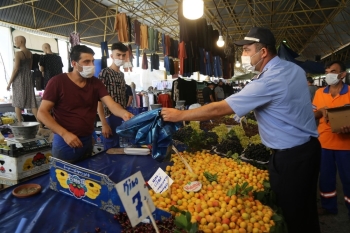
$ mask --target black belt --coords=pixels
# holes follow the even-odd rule
[[[290,150],[288,149],[270,149],[275,153],[280,152],[284,152]]]
[[[305,142],[305,143],[298,146],[292,147],[293,148],[281,149],[272,149],[271,147],[271,150],[275,153],[279,152],[283,152],[294,149],[295,148],[303,145],[309,142],[310,142],[311,139],[315,137],[311,137],[311,135],[309,141]]]

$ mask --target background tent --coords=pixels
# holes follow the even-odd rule
[[[300,56],[295,52],[293,51],[283,43],[281,43],[279,47],[277,52],[279,57],[282,59],[292,62],[298,65],[305,70],[305,72],[313,74],[324,74],[325,71],[324,66],[325,65],[320,62],[316,62],[307,60],[305,61],[299,61],[295,58],[297,58]]]

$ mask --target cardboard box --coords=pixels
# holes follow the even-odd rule
[[[341,107],[331,108],[327,109],[329,122],[331,126],[331,129],[333,133],[337,133],[340,132],[341,128],[342,127],[350,125],[350,106],[343,106]]]
[[[33,152],[16,157],[12,157],[7,155],[0,154],[0,178],[5,178],[9,180],[16,181],[26,178],[49,169],[49,156],[51,156],[51,149],[47,149],[40,152]],[[11,182],[15,184],[15,182]]]
[[[125,212],[125,209],[115,187],[116,184],[122,180],[113,182],[107,175],[90,170],[61,160],[56,158],[51,157],[50,162],[50,188],[56,191],[95,206],[112,214],[116,214],[120,212]],[[153,215],[156,220],[160,220],[164,218],[168,218],[172,215],[164,210],[156,209],[153,213]]]

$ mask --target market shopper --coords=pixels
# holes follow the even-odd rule
[[[344,63],[340,61],[333,61],[326,65],[326,81],[328,85],[316,91],[313,103],[315,118],[319,120],[318,130],[320,135],[319,139],[321,144],[322,150],[319,184],[322,208],[319,210],[319,214],[337,214],[338,210],[337,205],[336,180],[336,174],[338,169],[340,179],[342,183],[343,187],[345,203],[350,217],[350,171],[349,167],[350,163],[350,121],[348,126],[344,125],[341,132],[337,133],[332,133],[330,123],[327,117],[327,108],[331,108],[338,107],[350,104],[350,91],[349,86],[341,81],[346,77],[346,67]]]
[[[222,101],[209,104],[193,110],[181,111],[175,109],[163,108],[161,113],[164,120],[173,122],[197,120],[208,120],[217,117],[235,113],[239,116],[243,116],[254,110],[258,123],[262,142],[273,151],[269,164],[269,171],[271,187],[277,197],[277,204],[281,208],[288,227],[289,233],[315,233],[320,232],[316,201],[317,186],[321,149],[313,113],[310,108],[312,107],[307,86],[305,84],[305,72],[297,65],[279,58],[276,53],[274,34],[266,28],[253,27],[242,41],[234,42],[239,46],[243,46],[242,62],[245,68],[260,73],[238,93],[230,96]]]
[[[108,106],[112,113],[126,120],[131,118],[132,114],[123,109],[123,107],[113,101],[102,82],[93,76],[95,70],[94,63],[94,53],[92,49],[86,46],[81,45],[77,45],[72,48],[70,55],[73,68],[72,72],[60,74],[50,79],[45,90],[41,104],[38,113],[38,119],[54,132],[54,137],[52,147],[52,156],[69,162],[73,162],[91,156],[93,147],[92,142],[92,135],[94,128],[94,123],[96,116],[97,103],[101,101]],[[53,114],[51,117],[51,110]]]
[[[125,61],[126,54],[128,50],[127,46],[120,42],[114,43],[111,47],[112,52],[111,57],[113,61],[112,65],[100,71],[99,78],[106,87],[107,91],[115,102],[119,104],[125,109],[129,103],[128,99],[126,97],[126,85],[123,72],[121,72],[120,67],[122,67]],[[101,120],[102,126],[102,134],[104,138],[103,143],[105,151],[106,150],[113,147],[120,147],[119,142],[119,137],[116,131],[116,127],[121,125],[124,120],[120,117],[113,115],[107,106],[99,102],[98,107],[98,113]]]
[[[213,102],[215,102],[214,97],[214,92],[213,90],[215,85],[213,84],[215,83],[209,82],[207,83],[207,87],[204,87],[202,90],[203,99],[204,103],[205,104]]]
[[[314,85],[314,81],[312,77],[307,77],[307,82],[309,90],[311,101],[313,101],[314,97],[315,94],[318,88],[318,87]]]
[[[224,81],[220,80],[219,79],[218,86],[216,86],[214,90],[215,94],[215,99],[218,101],[220,101],[224,99],[225,97],[225,95],[223,86],[223,82]]]

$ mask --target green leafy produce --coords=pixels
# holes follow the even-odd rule
[[[212,174],[206,171],[206,172],[203,173],[203,174],[209,182],[217,181],[217,174]]]

